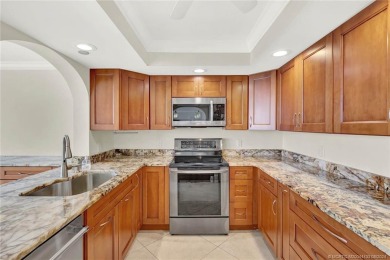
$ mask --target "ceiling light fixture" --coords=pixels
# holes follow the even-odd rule
[[[206,69],[198,68],[194,69],[194,72],[197,73],[202,73],[206,72]]]
[[[288,54],[288,51],[284,50],[279,50],[281,51],[277,51],[273,53],[274,58],[275,57],[279,57],[284,56]]]
[[[83,43],[78,44],[76,45],[78,49],[79,48],[80,50],[87,51],[93,51],[97,50],[97,47],[91,44]]]

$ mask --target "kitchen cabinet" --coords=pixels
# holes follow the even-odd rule
[[[36,174],[50,170],[56,168],[56,167],[47,166],[41,167],[32,166],[32,167],[28,166],[24,167],[14,166],[1,166],[0,169],[0,184],[2,184],[10,182],[30,176]]]
[[[290,192],[290,240],[290,245],[300,257],[304,258],[305,255],[322,255],[326,252],[326,257],[331,254],[344,255],[349,255],[352,259],[359,255],[361,256],[378,255],[383,255],[384,253],[350,230],[345,226],[341,224],[304,199],[294,192]]]
[[[169,186],[167,192],[166,187],[166,182],[169,182],[169,178],[168,171],[167,167],[144,167],[142,175],[143,176],[142,185],[142,195],[143,209],[142,213],[143,217],[143,224],[142,228],[148,229],[152,229],[155,227],[164,227],[166,230],[169,219],[169,211],[167,208],[167,200],[169,197]]]
[[[172,76],[172,97],[226,97],[226,76]]]
[[[333,131],[333,126],[332,122],[333,114],[333,72],[332,49],[332,35],[330,34],[314,44],[291,61],[279,69],[278,76],[278,104],[279,130],[313,132],[325,132],[329,133]]]
[[[120,130],[142,130],[149,129],[149,76],[146,75],[128,71],[122,71],[121,75],[120,112]]]
[[[335,84],[334,89],[334,133],[381,135],[390,135],[390,82],[389,78],[390,70],[389,66],[390,52],[388,41],[390,37],[390,12],[388,6],[388,1],[377,1],[339,27],[333,33],[334,38],[333,42],[334,64],[334,80]]]
[[[139,171],[130,177],[86,210],[85,215],[86,225],[91,228],[85,237],[85,259],[124,259],[136,235],[138,229],[139,203],[139,177]]]
[[[298,85],[296,100],[297,104],[296,112],[297,114],[295,130],[307,132],[325,132],[329,133],[333,131],[333,71],[332,48],[332,34],[329,34],[306,50],[297,57]]]
[[[120,124],[120,100],[119,102],[120,94],[120,69],[90,69],[90,126],[91,130],[119,130]]]
[[[264,236],[265,239],[275,255],[276,255],[277,251],[277,242],[278,220],[278,212],[277,197],[272,192],[262,185],[260,187],[261,193],[260,198],[261,196],[261,225]]]
[[[294,131],[297,124],[297,108],[296,99],[298,88],[298,80],[297,71],[296,60],[293,60],[282,66],[278,71],[278,130]]]
[[[249,130],[276,130],[276,71],[270,71],[268,72],[260,73],[249,76]]]
[[[150,130],[166,130],[171,129],[171,112],[172,108],[171,101],[171,76],[150,76]]]
[[[230,224],[230,229],[251,229],[253,224],[253,167],[230,167],[230,206],[229,208],[230,212],[229,216]]]
[[[289,202],[290,198],[289,197],[289,188],[285,185],[278,183],[278,196],[277,200],[278,208],[278,217],[279,215],[278,224],[278,250],[277,254],[279,259],[286,260],[290,259],[290,254],[289,231],[289,217],[290,213]]]
[[[248,76],[227,76],[227,84],[226,101],[227,105],[226,122],[226,130],[244,130],[248,129]]]

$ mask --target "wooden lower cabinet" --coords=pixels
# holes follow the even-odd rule
[[[278,187],[278,216],[279,216],[278,223],[278,244],[277,249],[278,258],[286,260],[290,259],[289,254],[290,256],[289,231],[289,218],[290,214],[289,201],[289,188],[279,182]]]
[[[144,229],[154,229],[159,228],[167,229],[167,225],[169,222],[169,212],[167,209],[167,201],[169,198],[169,185],[167,190],[166,186],[166,182],[170,183],[169,182],[169,175],[167,167],[144,167],[142,175],[142,192],[143,212],[142,210],[143,217],[142,222],[143,220],[142,227]]]
[[[139,172],[137,172],[124,182],[89,208],[85,214],[86,225],[91,228],[85,237],[85,247],[86,245],[85,259],[124,259],[133,241],[139,228],[140,205]]]
[[[4,184],[10,182],[27,177],[33,175],[43,172],[48,171],[58,167],[46,166],[26,166],[22,167],[18,166],[4,166],[0,167],[0,184]]]
[[[262,185],[260,185],[261,195],[260,193],[261,217],[261,226],[265,239],[275,255],[276,255],[277,251],[277,246],[278,238],[277,240],[278,228],[278,214],[277,197],[265,187]]]

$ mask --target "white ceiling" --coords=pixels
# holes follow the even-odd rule
[[[230,1],[211,1],[203,0],[193,1],[183,19],[172,19],[170,15],[177,1],[145,0],[132,1],[104,0],[99,1],[87,0],[77,1],[0,1],[1,9],[1,20],[6,23],[90,68],[121,68],[151,74],[193,74],[194,67],[205,67],[208,74],[250,74],[277,68],[285,63],[368,5],[373,0],[297,1],[258,1],[256,6],[247,13],[242,12]],[[87,56],[78,54],[75,45],[82,41],[96,45],[98,50]],[[280,49],[286,49],[290,51],[286,57],[274,58],[271,53]]]

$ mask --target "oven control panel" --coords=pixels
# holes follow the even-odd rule
[[[199,150],[221,150],[222,148],[222,139],[217,138],[213,139],[207,138],[209,139],[175,139],[175,150],[190,150],[194,151]]]

